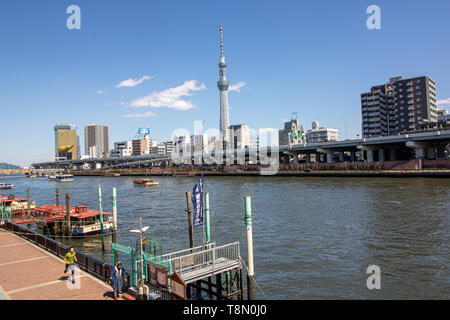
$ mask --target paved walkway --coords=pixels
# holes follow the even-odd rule
[[[17,300],[103,300],[112,299],[112,288],[102,281],[80,270],[80,277],[73,286],[69,273],[64,274],[65,264],[63,260],[27,241],[7,231],[0,229],[0,300],[8,299]]]

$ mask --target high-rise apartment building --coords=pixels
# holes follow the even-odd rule
[[[102,125],[88,124],[90,125],[85,126],[85,154],[88,155],[94,150],[90,147],[99,147],[94,149],[98,150],[102,150],[103,154],[99,156],[102,157],[109,151],[109,137],[108,126]]]
[[[54,126],[55,136],[55,160],[74,160],[78,159],[77,141],[76,126],[69,123],[60,123]]]
[[[406,79],[402,76],[389,79],[389,83],[373,86],[370,92],[361,94],[362,126],[362,137],[383,136],[418,131],[423,123],[437,121],[436,89],[435,82],[430,78],[425,76]]]

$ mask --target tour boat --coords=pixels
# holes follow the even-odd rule
[[[70,207],[70,233],[74,236],[83,236],[101,234],[100,211],[87,209],[87,206]],[[66,214],[66,207],[63,205],[55,206],[57,205],[44,205],[35,208],[36,218],[41,222],[39,226],[43,229],[46,234],[60,234],[63,232]],[[103,233],[111,233],[114,229],[114,224],[111,212],[107,212],[103,211]]]
[[[133,180],[134,184],[142,186],[156,186],[160,183],[156,180],[152,179],[135,179]]]
[[[12,213],[16,213],[23,212],[27,210],[28,210],[28,199],[26,198],[16,198],[15,195],[11,195],[7,196],[2,196],[1,199],[1,203],[2,201],[4,207],[10,209]],[[29,209],[34,210],[36,206],[34,199],[29,199],[30,205]]]
[[[63,174],[61,175],[57,175],[54,180],[57,181],[63,182],[68,181],[74,181],[73,175],[69,174]]]
[[[0,183],[0,189],[11,189],[15,186],[13,184],[5,183]]]
[[[72,235],[77,236],[84,236],[88,235],[101,234],[100,211],[87,209],[87,206],[79,206],[71,209],[70,220],[71,218],[71,231]],[[111,233],[114,229],[114,224],[112,214],[111,212],[103,212],[103,233]]]

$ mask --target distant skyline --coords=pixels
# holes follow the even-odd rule
[[[295,111],[306,131],[316,119],[322,126],[340,129],[342,139],[350,139],[361,133],[360,93],[369,91],[371,86],[387,82],[389,78],[402,75],[408,77],[427,75],[437,83],[438,108],[450,109],[450,45],[448,41],[450,2],[443,1],[317,1],[313,3],[297,1],[193,1],[140,1],[114,2],[103,0],[47,0],[36,2],[17,0],[0,2],[0,59],[1,63],[0,84],[0,161],[25,166],[33,162],[53,160],[54,154],[54,124],[67,121],[76,125],[80,141],[84,142],[84,126],[93,123],[109,126],[110,148],[114,142],[132,139],[140,127],[150,127],[152,138],[162,141],[169,139],[174,130],[184,128],[194,133],[194,121],[206,121],[205,129],[219,128],[219,91],[216,84],[219,77],[219,26],[224,26],[224,53],[226,57],[229,89],[230,124],[246,124],[253,128],[279,128]],[[366,27],[367,7],[374,4],[381,8],[381,30],[370,30]],[[81,8],[81,30],[68,30],[66,8],[74,3]]]

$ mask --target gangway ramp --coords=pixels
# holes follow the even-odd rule
[[[241,269],[239,242],[235,242],[217,247],[215,243],[211,243],[204,245],[168,254],[162,256],[162,258],[167,259],[171,262],[172,268],[183,280],[187,284],[209,277],[235,269]]]

